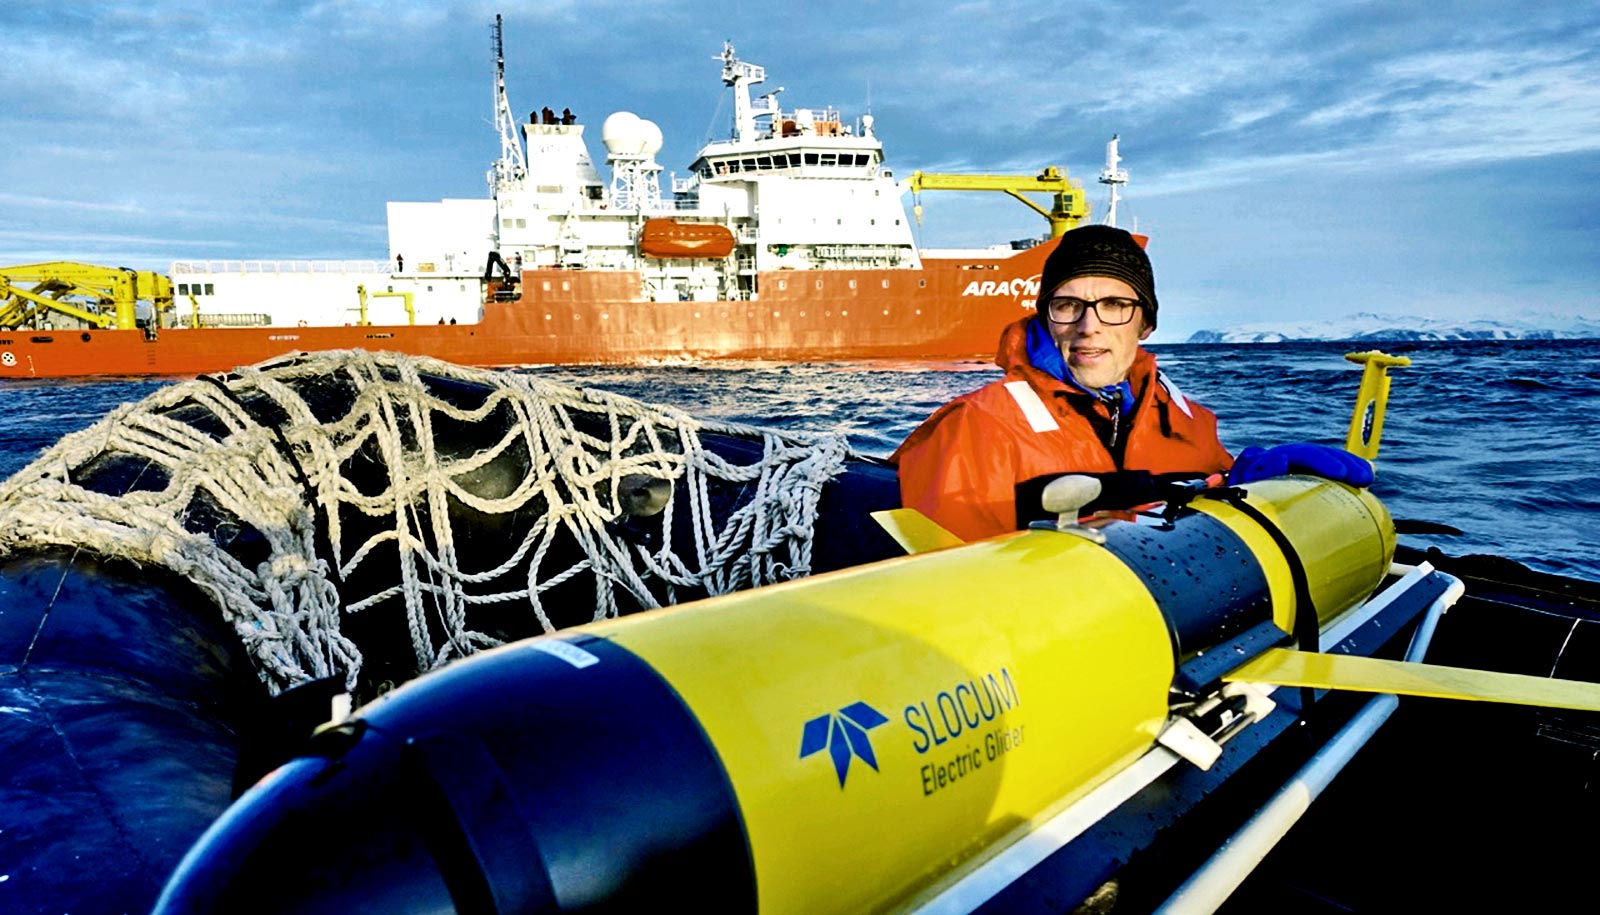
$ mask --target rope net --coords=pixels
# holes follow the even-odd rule
[[[297,357],[169,386],[62,440],[0,486],[0,552],[65,546],[173,570],[219,605],[272,693],[314,679],[340,676],[359,698],[487,647],[571,625],[807,575],[811,567],[812,528],[822,485],[841,472],[849,452],[844,436],[770,431],[698,420],[679,410],[542,380],[535,375],[471,369],[431,359],[353,351]]]

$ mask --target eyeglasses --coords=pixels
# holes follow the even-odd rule
[[[1051,321],[1060,324],[1074,324],[1080,321],[1088,310],[1092,308],[1100,322],[1107,325],[1121,325],[1130,322],[1139,311],[1141,304],[1140,300],[1122,297],[1106,297],[1091,301],[1066,296],[1049,299],[1044,310]]]

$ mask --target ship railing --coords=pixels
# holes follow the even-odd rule
[[[909,249],[893,246],[856,246],[820,245],[813,248],[813,256],[820,260],[840,260],[897,261]]]
[[[171,264],[171,275],[262,274],[331,274],[354,273],[392,273],[393,265],[387,261],[365,260],[219,260],[215,261],[176,261]]]
[[[663,199],[656,204],[641,211],[646,215],[658,212],[682,212],[698,210],[698,196],[686,199]]]
[[[199,314],[199,322],[202,327],[250,327],[267,326],[271,324],[271,317],[263,313],[203,313]],[[187,316],[179,314],[179,323],[186,320]]]

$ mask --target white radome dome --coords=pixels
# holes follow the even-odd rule
[[[645,134],[645,142],[641,151],[643,155],[653,156],[660,151],[663,145],[663,135],[659,126],[653,121],[641,119],[639,123]]]
[[[660,149],[660,129],[651,122],[642,119],[629,111],[618,111],[607,117],[602,126],[602,140],[608,152],[615,155],[637,156],[652,152],[649,147],[653,137],[656,144],[655,149]]]

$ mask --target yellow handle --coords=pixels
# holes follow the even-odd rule
[[[1368,351],[1359,353],[1349,353],[1344,356],[1348,361],[1363,364],[1363,374],[1347,436],[1346,450],[1369,461],[1374,461],[1378,452],[1390,383],[1387,371],[1389,367],[1406,367],[1412,363],[1408,357],[1390,356],[1379,351]]]

